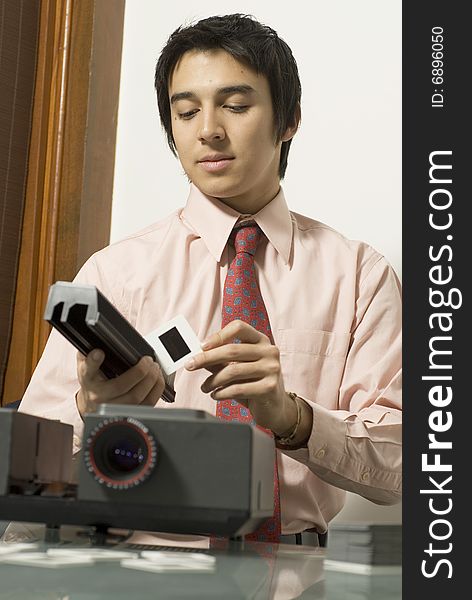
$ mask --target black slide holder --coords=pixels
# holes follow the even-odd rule
[[[133,366],[144,356],[151,356],[154,361],[158,362],[154,349],[141,335],[95,286],[58,281],[50,287],[44,318],[79,350],[84,356],[97,348],[103,350],[105,357],[101,370],[106,377],[111,378],[118,376]],[[167,380],[162,397],[166,402],[175,402],[175,392]]]

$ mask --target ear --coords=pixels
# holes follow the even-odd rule
[[[282,142],[286,142],[293,138],[297,131],[300,125],[301,119],[301,108],[300,103],[297,103],[297,106],[295,110],[294,123],[287,128],[283,135],[281,139]]]

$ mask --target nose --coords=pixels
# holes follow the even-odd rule
[[[215,110],[202,110],[202,114],[201,125],[199,129],[198,136],[200,141],[206,141],[208,142],[216,140],[223,140],[225,137],[225,131],[223,126],[219,120]]]

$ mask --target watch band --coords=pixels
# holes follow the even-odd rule
[[[284,445],[289,445],[295,437],[297,433],[301,420],[301,407],[300,403],[297,399],[297,395],[293,392],[287,392],[290,398],[295,402],[297,409],[297,419],[292,431],[282,436],[278,435],[274,433],[274,439],[277,444]]]

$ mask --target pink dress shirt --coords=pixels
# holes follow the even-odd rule
[[[311,218],[289,211],[281,188],[277,196],[253,217],[265,234],[255,254],[256,271],[280,357],[285,387],[305,399],[313,409],[313,429],[307,448],[291,451],[277,451],[281,496],[282,533],[290,534],[314,527],[322,533],[344,504],[346,489],[380,504],[393,504],[401,499],[402,438],[401,429],[401,290],[399,281],[386,259],[365,243],[349,240],[329,227]],[[192,184],[187,204],[157,223],[94,254],[79,271],[75,281],[95,285],[144,336],[178,314],[183,313],[201,340],[221,328],[221,307],[225,277],[235,249],[226,244],[232,229],[241,215],[217,199],[205,196]],[[75,348],[57,332],[53,331],[22,400],[20,410],[68,422],[74,426],[74,452],[80,448],[83,425],[74,400],[78,388]],[[182,369],[175,376],[176,402],[172,406],[160,401],[157,406],[202,409],[215,415],[217,403],[199,389],[209,373],[203,370],[192,372]]]

